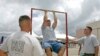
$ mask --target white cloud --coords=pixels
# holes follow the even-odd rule
[[[79,26],[83,26],[84,23],[84,25],[90,21],[93,21],[94,18],[96,18],[96,20],[100,20],[100,16],[99,18],[100,12],[100,0],[94,0],[96,1],[92,0],[0,0],[0,31],[11,31],[11,30],[15,31],[19,29],[18,25],[18,22],[17,22],[20,15],[21,15],[25,14],[30,15],[30,10],[32,7],[35,8],[47,9],[52,10],[62,11],[66,11],[68,14],[68,26],[69,34],[74,35],[75,31],[75,29]],[[37,27],[33,30],[39,32],[40,30],[39,31],[37,30],[41,28],[38,28],[41,26],[40,21],[42,22],[42,18],[43,14],[41,14],[38,12],[36,12],[36,13],[35,17],[36,16],[33,20],[36,24],[33,26]],[[60,34],[61,33],[65,31],[63,26],[62,28],[61,26],[66,23],[63,22],[65,22],[64,19],[61,18],[65,18],[61,16],[63,15],[58,15],[59,19],[58,21],[59,21],[58,27],[60,28],[57,28],[57,32],[59,29]],[[52,18],[51,16],[50,18]],[[16,29],[17,27],[18,29]],[[61,30],[62,29],[64,30]]]
[[[0,27],[1,31],[17,31],[19,29],[18,24],[18,20],[19,16],[25,14],[30,15],[30,9],[33,7],[41,8],[45,9],[61,11],[65,11],[63,7],[62,6],[63,2],[60,0],[57,1],[55,0],[50,1],[52,0],[44,0],[46,1],[38,0],[14,0],[16,1],[12,0],[7,1],[9,0],[3,0],[2,3],[1,5],[0,3],[0,9],[1,7],[0,11],[1,9],[0,14],[1,14],[0,18],[3,18],[1,19],[2,23],[1,25],[0,23]],[[33,22],[34,26],[33,26],[35,33],[38,33],[41,29],[40,30],[41,26],[40,28],[41,25],[40,20],[42,23],[42,19],[44,18],[40,16],[42,16],[44,15],[40,15],[39,17],[34,18],[33,20],[34,24]],[[42,18],[41,20],[40,18],[41,18]],[[35,29],[34,27],[35,25]],[[36,20],[37,19],[39,20]]]
[[[70,30],[74,32],[70,33],[71,34],[75,34],[75,31],[73,31],[77,29],[76,28],[83,26],[92,21],[95,20],[96,17],[99,17],[98,15],[100,15],[100,11],[99,13],[100,9],[100,1],[98,0],[93,1],[95,0],[84,0],[82,3],[81,8],[81,12],[76,19],[71,22],[69,22],[69,26],[70,24],[69,28],[72,28]],[[100,18],[97,19],[99,20]],[[95,11],[96,10],[98,11]],[[97,14],[97,12],[98,12],[98,13]],[[76,14],[77,14],[77,13],[76,12]],[[73,24],[74,24],[74,25],[73,26]],[[73,28],[74,28],[74,29],[73,30]]]
[[[68,16],[69,20],[68,18],[69,22],[72,22],[77,19],[78,16],[79,18],[79,14],[80,15],[82,11],[81,12],[82,8],[81,9],[83,0],[69,0],[67,3],[67,8]]]

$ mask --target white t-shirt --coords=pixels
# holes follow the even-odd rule
[[[91,34],[91,35],[87,37],[88,36],[85,36],[79,39],[78,42],[78,43],[83,45],[82,49],[81,50],[82,53],[86,53],[93,54],[95,53],[95,47],[100,45],[99,44],[99,43],[96,37],[96,36]]]
[[[54,30],[52,27],[48,27],[42,26],[42,29],[43,41],[56,40],[56,38]]]
[[[28,33],[24,32],[18,32],[16,33],[15,33],[9,36],[0,47],[0,49],[6,52],[8,52],[8,56],[43,56],[43,54],[44,54],[40,44],[38,40],[34,37],[31,37],[33,36]]]

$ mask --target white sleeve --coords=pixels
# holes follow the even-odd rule
[[[8,43],[8,38],[10,37],[7,37],[4,41],[2,45],[1,43],[0,50],[1,50],[5,52],[9,51],[8,50],[8,45],[7,47]]]
[[[84,42],[85,37],[81,37],[81,38],[77,40],[78,44],[83,44]]]
[[[44,56],[44,53],[42,48],[38,40],[34,37],[33,39],[35,40],[32,41],[33,45],[33,56]]]
[[[94,47],[99,46],[99,42],[96,37],[92,37],[92,40]]]

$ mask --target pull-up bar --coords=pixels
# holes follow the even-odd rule
[[[68,56],[68,33],[67,20],[67,12],[62,12],[58,11],[50,10],[43,9],[31,8],[31,22],[33,18],[32,19],[33,14],[33,10],[46,11],[51,12],[64,13],[65,15],[66,26],[65,24],[66,27],[66,56]],[[32,35],[32,30],[30,32]]]
[[[31,8],[31,10],[36,10],[45,11],[54,12],[61,13],[65,13],[67,12],[63,12],[51,10],[39,9],[35,8]]]

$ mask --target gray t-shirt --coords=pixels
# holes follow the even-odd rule
[[[42,26],[42,29],[43,41],[56,40],[56,38],[54,30],[52,27],[48,27]]]
[[[34,37],[32,37],[29,33],[23,32],[17,32],[17,33],[10,35],[4,42],[0,47],[0,49],[6,52],[8,52],[8,56],[45,56],[42,54],[44,54],[40,44],[38,40]]]
[[[95,52],[95,47],[100,45],[99,44],[99,43],[96,37],[96,36],[91,34],[91,35],[87,37],[88,36],[85,36],[79,39],[78,42],[78,43],[83,45],[82,49],[81,50],[82,53],[87,53],[94,54]]]

